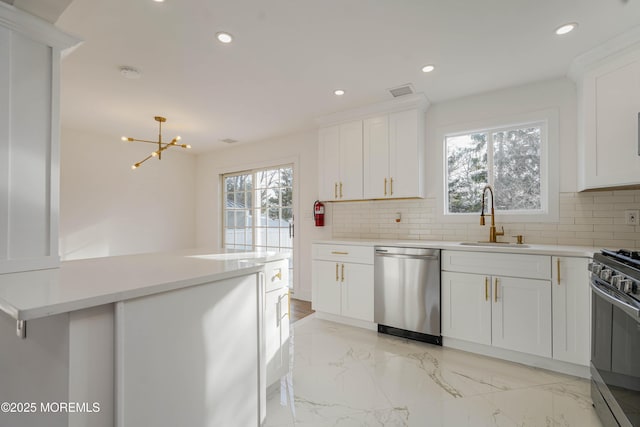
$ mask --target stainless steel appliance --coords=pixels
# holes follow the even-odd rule
[[[440,249],[391,247],[376,247],[374,263],[374,320],[378,325],[379,332],[395,335],[440,345],[442,344],[440,324]]]
[[[623,250],[615,251],[604,250],[594,255],[594,261],[589,265],[592,297],[591,393],[595,409],[605,426],[640,426],[640,252]]]

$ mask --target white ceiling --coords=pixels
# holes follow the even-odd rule
[[[229,146],[218,140],[231,138],[247,143],[314,127],[315,117],[392,98],[386,89],[411,82],[418,93],[423,91],[432,103],[486,91],[565,75],[573,58],[640,24],[640,0],[166,0],[162,4],[151,0],[74,0],[55,23],[58,27],[86,41],[62,61],[62,126],[113,134],[115,141],[122,135],[154,140],[158,130],[153,115],[167,116],[165,139],[178,134],[198,152]],[[562,38],[553,34],[556,27],[570,20],[580,23],[577,30]],[[143,74],[139,80],[127,80],[118,73],[121,65],[136,66]],[[231,45],[222,45],[213,37],[217,31],[228,31],[236,37]],[[438,68],[430,74],[421,73],[421,66],[433,63]],[[337,98],[332,92],[337,88],[346,89],[346,95]]]

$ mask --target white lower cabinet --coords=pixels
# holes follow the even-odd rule
[[[553,257],[552,266],[553,270],[552,293],[553,317],[553,358],[562,361],[588,366],[590,361],[590,355],[591,323],[590,319],[591,309],[591,293],[589,285],[589,273],[587,269],[588,259],[571,257]]]
[[[267,387],[271,385],[289,372],[289,346],[290,330],[289,309],[288,260],[281,260],[267,263],[265,269],[266,291],[265,295],[264,324]]]
[[[551,281],[497,276],[493,278],[492,333],[492,345],[498,347],[551,358],[552,353],[551,326]]]
[[[490,274],[491,271],[503,271],[506,267],[516,262],[526,264],[526,255],[476,253],[468,252],[443,251],[443,268],[456,269],[456,264],[449,261],[460,258],[466,261],[459,266],[465,272],[455,271],[443,271],[441,276],[442,284],[442,336],[545,357],[552,357],[551,282],[540,277],[550,277],[550,257],[532,256],[530,265],[540,266],[528,273],[537,278],[523,277],[513,277]],[[468,272],[470,265],[477,265],[478,274]]]
[[[551,357],[551,287],[549,281],[444,271],[442,275],[442,332],[443,336],[547,357]]]
[[[444,271],[441,275],[441,290],[442,335],[487,345],[491,345],[491,303],[489,291],[489,277],[474,274]]]
[[[312,263],[312,288],[313,292],[312,301],[313,309],[320,312],[369,322],[373,322],[374,301],[373,274],[373,247],[366,247],[314,244],[314,259]]]

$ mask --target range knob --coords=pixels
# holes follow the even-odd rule
[[[620,280],[620,286],[618,286],[618,289],[626,293],[631,293],[633,289],[633,282],[629,279],[624,279]]]
[[[600,278],[605,281],[610,281],[612,276],[612,271],[611,269],[603,268],[600,272]]]
[[[602,265],[597,263],[593,263],[591,270],[592,273],[599,276],[600,273],[603,268],[603,266]]]
[[[620,275],[613,275],[611,278],[611,285],[615,287],[620,290],[622,289],[621,283],[623,280],[624,276]]]

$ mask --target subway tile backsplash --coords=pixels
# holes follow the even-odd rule
[[[625,225],[625,210],[640,210],[640,190],[623,190],[581,193],[561,193],[559,201],[559,221],[552,223],[547,222],[533,223],[509,223],[497,222],[498,227],[503,226],[506,234],[498,239],[504,241],[515,241],[514,235],[523,235],[526,243],[539,244],[582,245],[587,246],[617,248],[640,248],[640,226]],[[467,241],[487,240],[488,236],[488,225],[482,228],[476,220],[472,223],[444,223],[439,221],[435,211],[437,203],[433,197],[425,199],[352,202],[334,203],[332,211],[333,227],[332,237],[336,239],[358,238],[367,239]],[[400,223],[394,222],[399,211],[402,219]]]

